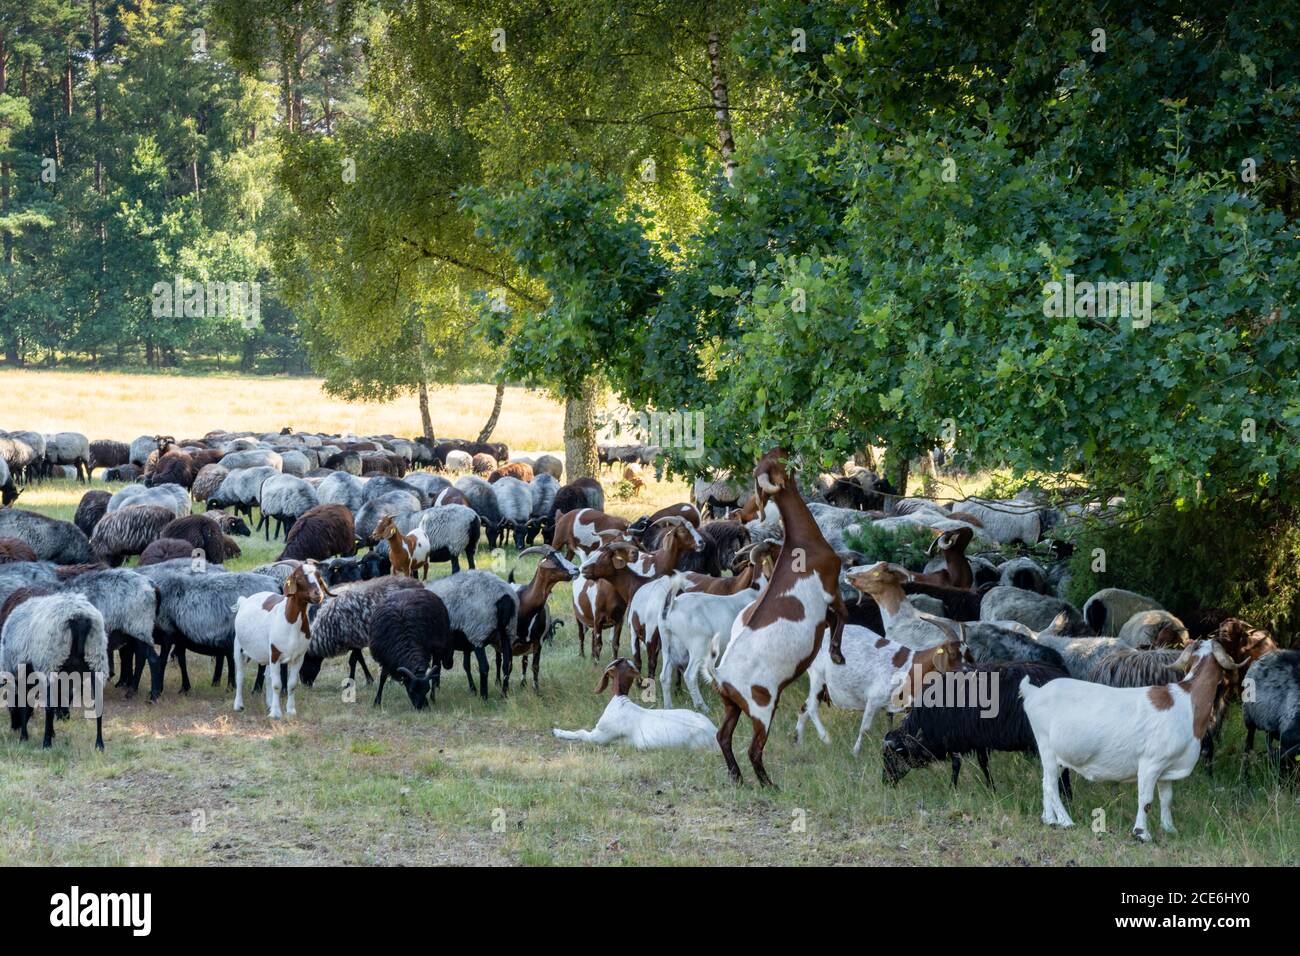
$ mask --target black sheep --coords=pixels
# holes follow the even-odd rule
[[[913,581],[904,583],[903,587],[904,593],[927,595],[941,600],[944,607],[943,617],[958,621],[978,621],[980,616],[980,606],[982,594],[974,590],[964,589]]]
[[[960,679],[967,691],[954,699],[931,704],[919,692],[909,713],[900,726],[886,734],[882,748],[884,781],[896,785],[911,768],[924,766],[948,756],[952,765],[952,785],[956,787],[963,754],[975,753],[988,786],[995,787],[988,766],[989,751],[1036,753],[1036,741],[1019,694],[1020,682],[1028,676],[1035,687],[1068,675],[1064,668],[1040,662],[1026,662],[978,664],[938,677],[945,684],[944,698]],[[1068,800],[1072,796],[1067,770],[1062,775],[1062,788]],[[984,694],[974,693],[978,687]]]
[[[108,491],[92,490],[84,493],[78,505],[74,518],[74,524],[89,538],[93,533],[94,527],[105,514],[111,495]]]
[[[370,653],[382,670],[374,705],[380,707],[385,683],[390,676],[402,683],[414,708],[421,711],[432,702],[442,667],[453,667],[453,639],[448,612],[442,600],[424,588],[398,590],[384,600],[372,613],[370,623]]]

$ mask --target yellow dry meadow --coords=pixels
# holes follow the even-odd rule
[[[214,429],[272,431],[291,426],[295,431],[354,432],[412,437],[421,433],[418,404],[414,394],[388,403],[350,403],[325,394],[318,378],[211,375],[198,376],[24,369],[0,371],[0,393],[8,398],[8,418],[0,427],[48,433],[65,430],[83,432],[88,438],[130,441],[139,435],[165,433],[179,438],[198,437]],[[562,449],[563,407],[539,390],[511,387],[506,390],[501,416],[491,438],[523,452]],[[491,411],[495,388],[488,384],[466,384],[435,388],[430,395],[431,415],[436,436],[476,438]]]

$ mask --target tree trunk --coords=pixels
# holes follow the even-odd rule
[[[427,381],[422,372],[418,385],[418,396],[424,440],[432,447],[435,439],[430,413]]]
[[[566,400],[564,430],[566,476],[570,482],[580,477],[597,477],[598,463],[595,429],[595,411],[597,400],[597,384],[595,378],[588,378],[583,385],[581,397]]]
[[[888,456],[893,460],[889,463],[893,474],[889,474],[889,479],[896,489],[899,496],[907,496],[907,486],[910,470],[910,459],[901,453],[896,453],[891,449]]]
[[[717,31],[708,33],[707,48],[711,78],[711,96],[718,133],[720,151],[724,174],[730,183],[736,166],[734,158],[735,146],[729,108],[728,88],[721,60],[721,42]]]
[[[493,408],[488,420],[477,438],[477,442],[487,442],[497,425],[502,406],[505,389],[505,382],[497,382]]]

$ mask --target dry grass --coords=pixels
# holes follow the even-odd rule
[[[177,437],[198,437],[213,429],[277,431],[286,426],[303,431],[341,432],[346,431],[409,436],[421,434],[418,405],[414,395],[388,403],[347,403],[323,393],[320,379],[205,375],[201,378],[179,375],[11,370],[0,370],[0,393],[15,397],[5,428],[50,432],[66,430],[82,432],[92,440],[109,438],[123,441],[164,431]],[[508,387],[494,438],[520,451],[562,448],[563,407],[540,391]],[[494,387],[490,385],[458,385],[434,390],[429,397],[435,435],[475,438],[492,408]]]

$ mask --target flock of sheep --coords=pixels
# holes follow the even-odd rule
[[[824,741],[820,704],[863,710],[855,756],[879,710],[906,715],[881,741],[885,778],[896,784],[913,767],[950,759],[955,785],[963,756],[974,756],[990,785],[989,752],[1037,752],[1043,769],[1043,821],[1067,826],[1071,769],[1092,779],[1137,781],[1137,836],[1151,838],[1145,816],[1158,790],[1163,828],[1172,830],[1171,781],[1188,776],[1203,753],[1210,771],[1214,744],[1230,702],[1239,698],[1250,745],[1262,729],[1285,777],[1300,762],[1300,651],[1280,650],[1270,636],[1221,610],[1202,611],[1185,622],[1143,595],[1103,588],[1078,609],[1065,602],[1063,546],[1046,565],[1027,555],[991,561],[1000,545],[1035,546],[1069,515],[1030,502],[973,499],[951,504],[898,496],[868,471],[821,476],[801,487],[785,455],[776,449],[758,462],[751,481],[697,481],[693,499],[631,522],[606,512],[602,485],[591,477],[564,484],[560,460],[514,458],[503,444],[293,433],[211,433],[197,440],[145,436],[128,445],[71,434],[0,433],[0,671],[94,675],[134,695],[148,665],[151,701],[163,692],[166,666],[175,660],[186,692],[190,652],[215,658],[214,684],[224,668],[242,710],[245,667],[254,662],[271,717],[295,714],[294,689],[314,681],[325,658],[344,657],[370,681],[365,650],[379,669],[378,704],[389,679],[401,684],[414,708],[427,707],[459,650],[471,692],[488,697],[490,649],[501,694],[508,694],[514,659],[538,689],[540,653],[562,623],[546,609],[554,587],[570,581],[579,652],[598,660],[610,631],[614,658],[601,677],[612,698],[592,730],[554,730],[561,739],[651,747],[719,747],[733,779],[741,779],[730,741],[742,716],[753,725],[749,759],[760,782],[770,783],[762,755],[783,690],[806,671],[810,687],[796,720],[797,739],[809,720]],[[22,485],[59,475],[87,480],[97,467],[124,488],[86,491],[70,523],[15,507]],[[848,542],[868,523],[880,529],[921,528],[933,536],[932,561],[920,572],[852,550]],[[475,552],[507,542],[541,558],[527,584],[475,568]],[[285,536],[279,559],[244,573],[224,569],[240,552],[238,536]],[[18,699],[11,706],[12,725],[26,740],[32,702]],[[722,726],[710,721],[700,679],[722,699]],[[46,703],[44,744],[49,747],[60,708]],[[430,563],[450,563],[452,574],[428,581]],[[682,686],[695,707],[673,708],[673,691]]]

